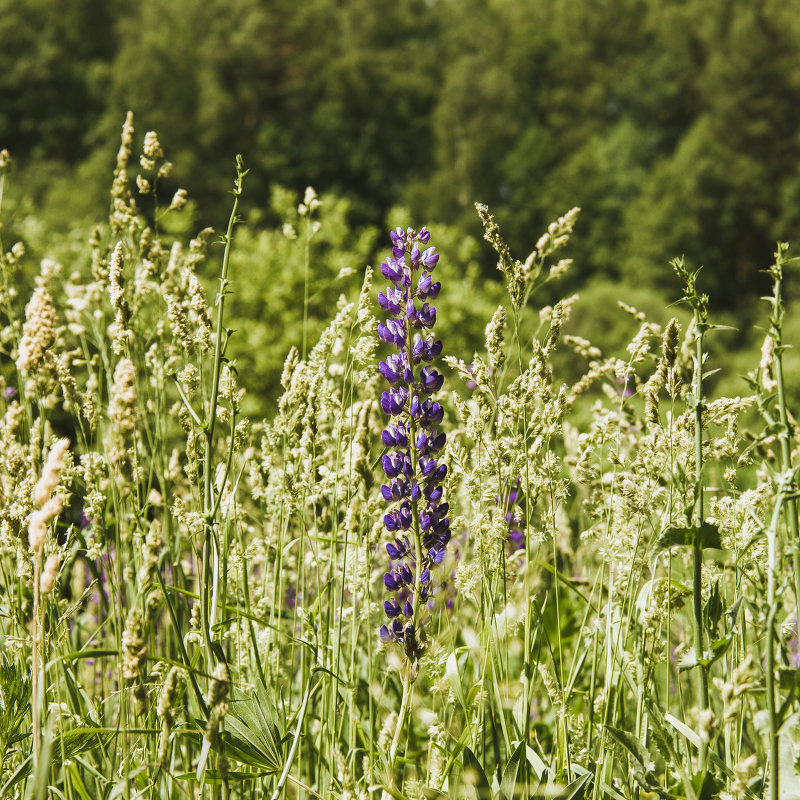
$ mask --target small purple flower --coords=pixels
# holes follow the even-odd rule
[[[516,479],[509,490],[503,492],[502,496],[497,496],[495,499],[498,506],[505,511],[506,522],[509,529],[507,540],[509,553],[514,553],[525,548],[524,521],[517,507],[520,502],[520,480]]]
[[[378,338],[396,350],[379,363],[378,370],[391,386],[381,394],[381,409],[392,419],[380,436],[386,449],[380,461],[388,482],[381,486],[381,495],[391,505],[384,517],[384,525],[393,538],[386,546],[390,567],[384,576],[385,588],[396,595],[383,605],[390,622],[380,628],[381,642],[398,642],[412,662],[420,658],[425,646],[425,623],[433,594],[443,583],[434,577],[434,570],[443,562],[450,537],[449,504],[442,502],[443,492],[441,484],[447,473],[447,466],[439,462],[438,455],[445,445],[446,437],[437,427],[443,419],[444,409],[432,396],[442,388],[444,377],[430,364],[442,353],[442,343],[424,332],[432,328],[436,321],[436,308],[429,302],[438,296],[442,284],[433,281],[431,274],[440,256],[429,243],[430,234],[425,227],[418,232],[398,227],[391,231],[392,254],[381,266],[381,273],[393,284],[378,294],[378,305],[391,316],[378,325]]]
[[[635,375],[631,373],[621,378],[617,378],[618,392],[621,397],[626,398],[633,396],[636,390],[636,379]]]

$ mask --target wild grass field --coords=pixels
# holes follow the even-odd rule
[[[631,330],[624,358],[577,334],[582,318],[611,313],[572,295],[547,303],[573,265],[564,254],[580,211],[568,208],[521,254],[511,253],[489,207],[475,207],[506,288],[496,293],[469,269],[469,244],[398,209],[378,265],[362,260],[367,244],[344,237],[333,197],[280,198],[285,222],[262,233],[240,223],[247,198],[247,164],[236,163],[228,224],[186,233],[180,221],[187,193],[159,196],[170,167],[155,132],[138,136],[128,115],[112,179],[109,214],[84,241],[60,241],[40,264],[0,230],[0,373],[0,798],[304,798],[624,799],[800,798],[798,446],[784,296],[799,275],[788,244],[763,257],[772,293],[761,300],[761,339],[741,377],[715,361],[715,338],[725,336],[703,289],[703,270],[674,260],[674,306],[656,320],[624,302],[614,312]],[[478,316],[485,341],[474,354],[451,349]],[[0,160],[0,192],[13,177],[6,152]],[[328,312],[321,335],[313,320],[321,304]]]

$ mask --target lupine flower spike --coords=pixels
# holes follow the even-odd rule
[[[385,546],[392,565],[384,577],[385,588],[394,595],[383,604],[389,622],[380,628],[380,636],[383,643],[398,642],[412,662],[418,660],[424,649],[424,618],[433,589],[431,573],[442,561],[450,538],[448,504],[444,502],[441,483],[447,472],[447,466],[439,463],[436,456],[445,444],[445,434],[437,429],[443,418],[443,407],[431,397],[442,387],[443,377],[431,364],[441,353],[443,344],[427,332],[435,325],[436,308],[428,302],[438,296],[441,286],[432,276],[439,258],[434,247],[428,247],[429,231],[397,228],[391,232],[392,255],[381,267],[381,273],[393,284],[378,295],[379,305],[391,316],[377,327],[379,338],[397,350],[379,363],[379,370],[390,386],[381,396],[381,408],[391,419],[381,436],[387,451],[381,459],[387,482],[380,489],[390,508],[383,518],[386,528],[393,539]]]

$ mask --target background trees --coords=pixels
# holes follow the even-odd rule
[[[660,290],[673,283],[667,260],[683,252],[690,263],[706,265],[705,283],[718,305],[737,310],[760,284],[759,272],[778,238],[796,239],[800,210],[800,1],[618,0],[413,0],[400,4],[385,0],[143,0],[139,4],[2,0],[0,18],[0,145],[10,148],[24,177],[16,190],[35,199],[53,226],[104,202],[105,177],[125,110],[134,109],[140,131],[155,128],[176,166],[175,178],[195,198],[199,225],[221,219],[233,156],[241,151],[252,172],[247,202],[270,215],[270,185],[278,184],[300,192],[307,183],[347,198],[353,226],[381,224],[392,205],[478,235],[473,202],[489,203],[517,251],[528,251],[534,231],[573,204],[584,208],[574,247],[577,282],[593,275],[616,282],[644,278]]]

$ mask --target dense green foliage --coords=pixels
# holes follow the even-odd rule
[[[106,0],[0,0],[0,798],[161,798],[512,799],[520,798],[721,800],[798,798],[800,564],[797,410],[800,406],[796,262],[782,243],[800,229],[800,0],[407,0]],[[443,561],[422,553],[424,513],[409,489],[414,557],[391,555],[392,506],[381,488],[396,457],[387,426],[376,301],[388,226],[418,226],[425,220],[439,253],[436,337],[444,342],[442,483],[453,537]],[[430,597],[414,581],[417,647],[378,638],[385,617],[387,554],[396,564],[432,563]],[[231,165],[238,152],[250,169],[244,199],[240,158],[227,230]],[[416,444],[406,464],[417,478],[425,468]]]
[[[670,284],[669,258],[684,253],[689,264],[706,263],[704,278],[718,307],[736,309],[765,284],[758,274],[776,239],[791,238],[800,226],[800,9],[799,1],[621,0],[491,0],[343,0],[143,0],[137,4],[5,0],[0,11],[0,143],[19,161],[22,191],[34,196],[46,219],[63,226],[72,222],[65,212],[97,213],[116,133],[127,109],[133,108],[142,130],[157,129],[176,163],[176,177],[197,201],[201,223],[216,222],[224,213],[224,187],[232,157],[241,151],[252,171],[250,202],[268,212],[272,183],[300,192],[307,184],[348,198],[355,224],[382,224],[386,210],[400,202],[416,217],[441,221],[478,236],[471,203],[489,203],[516,249],[530,248],[532,233],[572,204],[584,208],[575,254],[581,283],[591,274],[628,282],[646,280],[663,290]]]

